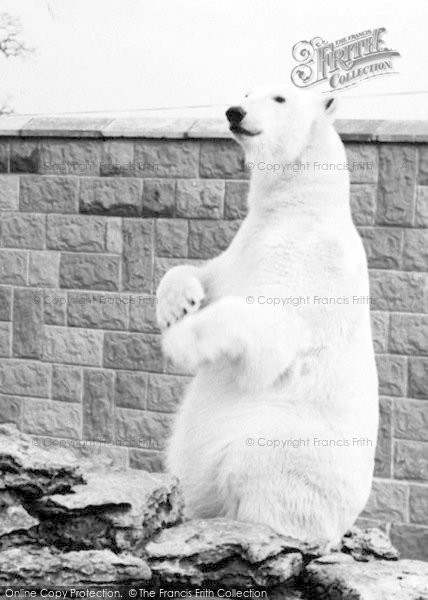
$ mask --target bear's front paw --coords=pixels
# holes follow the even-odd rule
[[[157,319],[161,330],[165,330],[188,314],[196,313],[200,308],[205,295],[202,285],[198,278],[184,269],[176,268],[167,273],[161,282],[157,291]]]
[[[196,337],[193,327],[189,325],[189,321],[183,320],[168,329],[163,335],[162,344],[163,353],[177,366],[189,371],[193,373],[198,363],[196,349]]]
[[[242,341],[239,337],[234,335],[232,328],[224,327],[224,324],[215,318],[210,308],[205,308],[201,313],[176,324],[165,332],[162,344],[164,354],[178,366],[194,372],[200,364],[217,362],[221,359],[234,360],[242,356],[244,350]]]

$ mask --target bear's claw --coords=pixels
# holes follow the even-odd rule
[[[197,312],[201,306],[205,295],[202,285],[198,279],[193,275],[185,271],[174,272],[172,269],[162,281],[157,292],[157,319],[161,330],[167,329],[187,315]]]

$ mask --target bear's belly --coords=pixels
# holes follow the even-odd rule
[[[213,517],[220,516],[267,524],[280,533],[306,539],[321,539],[336,540],[351,526],[366,503],[371,485],[377,429],[377,381],[372,362],[362,360],[360,368],[345,376],[342,369],[343,362],[328,355],[313,365],[307,365],[307,375],[287,382],[278,390],[245,395],[210,370],[200,372],[189,389],[179,413],[168,451],[168,466],[181,480],[189,516]]]

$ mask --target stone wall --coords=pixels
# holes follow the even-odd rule
[[[64,120],[10,117],[0,119],[0,420],[16,423],[21,430],[34,435],[35,445],[78,445],[85,454],[108,454],[121,465],[158,471],[161,465],[161,453],[174,411],[188,377],[163,361],[155,319],[155,289],[162,274],[174,264],[203,261],[227,248],[245,214],[245,201],[250,173],[238,146],[230,139],[223,125],[213,120]],[[352,211],[367,251],[371,275],[373,330],[380,378],[381,420],[373,493],[362,516],[366,525],[385,525],[404,557],[428,559],[428,331],[427,298],[428,229],[428,133],[426,124],[346,121],[337,125],[346,145],[351,171]]]

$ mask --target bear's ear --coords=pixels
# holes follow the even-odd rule
[[[335,111],[336,113],[337,105],[338,103],[336,98],[332,96],[330,96],[325,99],[324,100],[324,108],[326,113],[330,116],[334,115]]]

